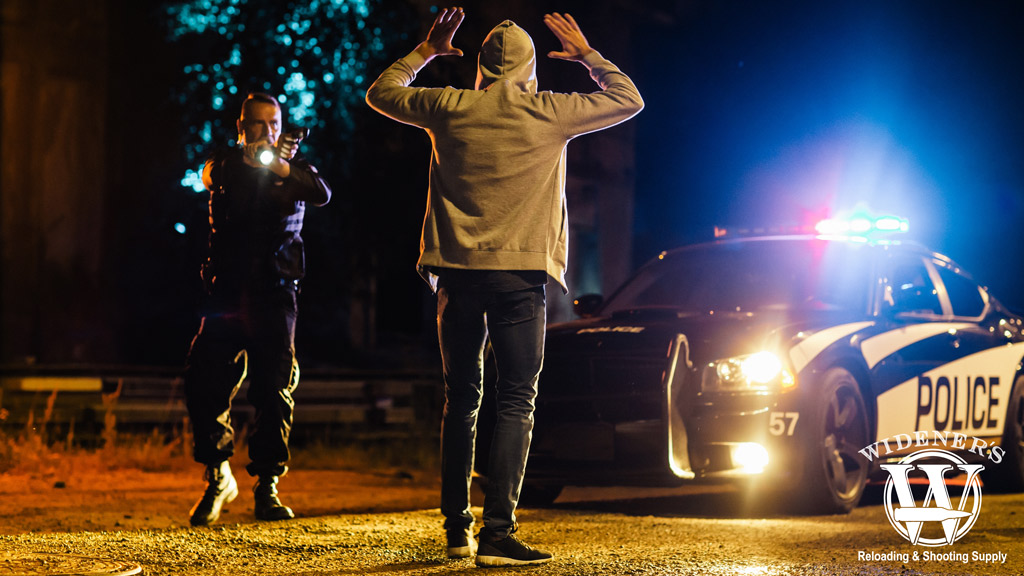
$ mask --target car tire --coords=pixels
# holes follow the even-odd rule
[[[868,415],[858,382],[850,372],[839,366],[826,371],[819,385],[812,393],[807,414],[807,425],[803,430],[806,461],[801,480],[793,492],[791,501],[799,511],[814,514],[848,513],[856,507],[864,493],[869,464],[858,452],[869,443]]]
[[[564,489],[562,485],[536,484],[527,482],[523,485],[517,505],[525,507],[541,508],[551,506]]]
[[[981,473],[986,491],[1012,493],[1024,491],[1024,376],[1018,376],[1015,381],[1008,404],[1006,419],[1001,444],[1004,451],[1002,461],[998,464],[987,463],[985,468]]]

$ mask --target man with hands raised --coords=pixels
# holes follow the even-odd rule
[[[508,19],[490,31],[480,49],[474,89],[410,87],[419,71],[437,56],[463,56],[452,40],[464,17],[462,8],[441,9],[424,42],[384,71],[367,92],[366,101],[377,111],[400,122],[425,129],[433,144],[418,271],[437,294],[437,321],[446,397],[442,426],[442,474],[441,505],[450,558],[472,557],[482,566],[504,566],[548,562],[552,555],[529,547],[516,538],[516,508],[522,486],[532,433],[534,406],[543,357],[546,310],[545,286],[550,276],[566,292],[565,274],[568,252],[568,225],[564,186],[567,142],[580,135],[607,128],[633,117],[644,107],[633,81],[591,47],[572,15],[547,14],[543,21],[563,46],[548,57],[583,63],[600,89],[590,93],[538,92],[535,49],[530,34]],[[475,520],[469,505],[477,416],[482,399],[484,346],[489,338],[498,374],[496,385],[497,418],[490,454],[479,549],[471,531]]]

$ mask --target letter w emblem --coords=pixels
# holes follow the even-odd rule
[[[937,539],[921,539],[921,533],[925,522],[940,522],[946,544],[951,544],[966,532],[958,533],[958,527],[962,519],[974,516],[980,508],[980,485],[976,477],[985,466],[978,464],[967,464],[954,455],[943,451],[929,451],[931,456],[948,456],[960,461],[955,464],[917,464],[905,463],[912,458],[906,458],[898,464],[880,465],[891,475],[886,485],[886,508],[892,525],[913,544],[940,545],[944,543]],[[954,510],[945,481],[945,474],[957,467],[966,477],[965,488]],[[928,488],[921,507],[917,507],[911,487],[909,473],[915,469],[924,472],[928,482]],[[895,488],[900,508],[894,509],[889,497],[891,488]],[[970,511],[964,509],[970,492],[974,495],[975,504]]]

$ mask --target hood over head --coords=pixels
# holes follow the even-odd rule
[[[485,89],[499,79],[507,79],[525,92],[537,93],[536,66],[536,54],[532,39],[527,32],[510,20],[506,20],[490,31],[483,43],[478,58],[478,70],[475,89]]]

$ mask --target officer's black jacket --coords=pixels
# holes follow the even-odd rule
[[[275,285],[300,279],[304,276],[304,253],[301,235],[306,201],[319,206],[328,203],[332,190],[313,166],[298,157],[290,161],[290,176],[283,179],[266,168],[250,166],[243,161],[241,148],[216,151],[207,162],[211,183],[210,187],[209,214],[210,227],[208,260],[203,266],[202,275],[208,291],[225,295],[238,292],[246,288]]]

